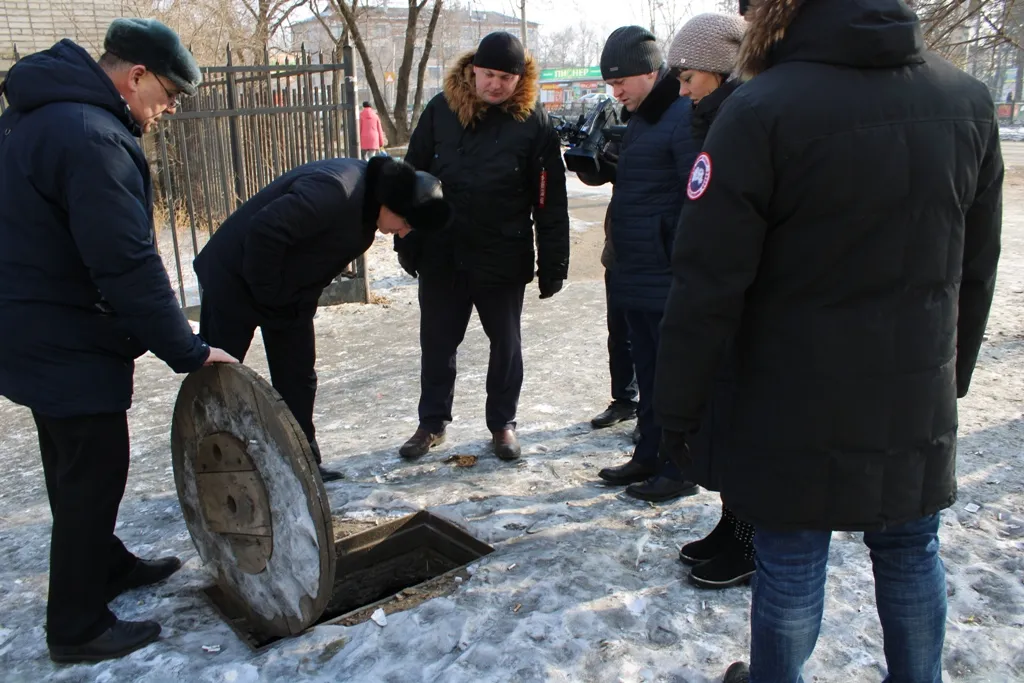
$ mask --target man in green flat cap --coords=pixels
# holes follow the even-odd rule
[[[194,60],[170,29],[152,20],[118,19],[110,26],[99,61],[68,39],[17,63],[1,85],[11,105],[0,118],[0,207],[15,207],[0,214],[0,395],[31,409],[37,428],[46,486],[53,518],[46,628],[50,657],[57,662],[97,661],[123,656],[158,639],[160,628],[155,622],[121,622],[106,606],[120,592],[165,580],[182,565],[175,556],[148,562],[129,552],[113,532],[129,468],[130,443],[126,414],[132,400],[134,360],[149,349],[178,373],[187,373],[213,362],[233,362],[231,355],[207,345],[192,331],[177,302],[152,239],[152,187],[146,159],[136,138],[154,127],[165,112],[174,112],[179,96],[195,92],[201,76]]]

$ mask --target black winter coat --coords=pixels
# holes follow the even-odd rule
[[[86,51],[66,39],[48,50],[28,57],[14,66],[5,83],[10,107],[0,118],[0,330],[0,394],[53,418],[125,411],[131,405],[134,359],[149,349],[179,373],[194,371],[204,364],[210,350],[192,331],[172,291],[164,265],[153,243],[151,180],[147,162],[135,136],[142,134],[113,84]]]
[[[290,326],[313,317],[322,291],[356,258],[367,251],[373,243],[379,206],[364,192],[367,162],[345,157],[307,163],[280,176],[239,207],[221,226],[194,260],[194,267],[203,290],[203,302],[257,324],[275,327]]]
[[[674,431],[693,432],[699,424],[726,340],[737,336],[737,394],[731,422],[732,440],[722,490],[724,503],[742,518],[766,529],[877,530],[935,513],[955,502],[956,399],[967,392],[991,304],[1000,245],[1002,165],[994,106],[986,87],[924,49],[918,20],[899,0],[818,0],[804,3],[789,27],[765,20],[788,16],[769,0],[754,10],[742,72],[758,75],[727,99],[704,145],[712,175],[705,191],[685,207],[674,254],[675,281],[663,325],[654,408],[661,425]]]
[[[464,271],[481,284],[526,284],[534,278],[534,228],[536,224],[537,274],[540,279],[563,280],[568,276],[569,248],[569,223],[564,169],[558,136],[538,100],[537,69],[531,58],[515,93],[504,106],[488,106],[477,98],[472,81],[472,56],[468,53],[453,68],[446,79],[445,90],[428,103],[411,138],[404,161],[441,179],[445,197],[454,207],[454,219],[450,228],[430,236],[414,233],[394,243],[404,265],[424,274]]]
[[[731,340],[725,344],[722,362],[704,413],[699,430],[688,439],[690,450],[690,463],[683,473],[685,478],[711,491],[719,491],[725,466],[730,438],[730,421],[735,395],[735,376],[736,368],[735,347]],[[707,136],[719,110],[726,100],[739,86],[739,81],[734,79],[726,82],[694,105],[691,126],[693,139],[702,145]]]
[[[610,300],[621,308],[657,313],[663,312],[672,280],[670,257],[685,196],[685,183],[701,145],[692,135],[692,102],[679,96],[679,83],[665,71],[652,90],[633,114],[623,113],[627,123],[612,176],[600,172],[599,177],[581,175],[582,181],[593,186],[605,181],[614,181],[614,191],[609,206],[610,239],[614,256],[613,267],[607,272]]]

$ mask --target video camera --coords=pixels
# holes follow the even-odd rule
[[[607,142],[620,142],[627,127],[621,123],[612,99],[604,99],[589,112],[581,115],[576,123],[572,124],[564,121],[555,127],[560,137],[569,148],[563,155],[567,170],[575,173],[596,174],[600,169],[602,156]]]

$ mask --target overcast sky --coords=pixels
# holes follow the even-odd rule
[[[581,21],[598,30],[607,33],[619,26],[630,24],[648,25],[650,0],[527,0],[527,20],[541,22],[543,32],[555,31],[568,26],[577,26]],[[715,10],[716,0],[655,0],[654,4],[661,7],[658,24],[673,17],[679,25],[687,18],[701,12]],[[493,10],[518,15],[518,0],[472,0],[473,8]]]
[[[527,20],[542,23],[541,31],[546,33],[585,23],[600,35],[605,36],[617,27],[629,24],[649,25],[649,7],[653,4],[659,7],[657,23],[659,34],[666,32],[662,26],[667,22],[681,25],[687,18],[701,12],[714,11],[716,7],[716,0],[527,0]],[[445,4],[469,6],[473,9],[498,11],[505,14],[519,16],[519,0],[450,0]],[[293,19],[308,16],[309,12],[300,11],[293,14]],[[389,0],[395,4],[404,4],[403,0]]]

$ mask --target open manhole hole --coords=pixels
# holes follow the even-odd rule
[[[421,512],[342,538],[336,542],[336,573],[327,607],[314,624],[324,623],[354,625],[367,620],[379,606],[390,612],[411,608],[429,599],[450,593],[456,585],[455,577],[468,578],[467,565],[493,551],[490,546],[474,538],[458,527],[426,511]],[[281,636],[266,631],[249,619],[250,608],[217,584],[204,591],[217,611],[243,641],[254,649],[261,649],[279,640]]]
[[[172,428],[172,459],[180,504],[195,547],[216,576],[216,584],[204,591],[220,615],[249,646],[257,650],[320,623],[356,624],[367,619],[378,606],[392,613],[454,589],[456,575],[468,576],[464,567],[494,550],[456,525],[424,511],[335,539],[328,500],[307,441],[277,392],[254,372],[242,366],[217,364],[193,373],[184,381],[176,403]]]

